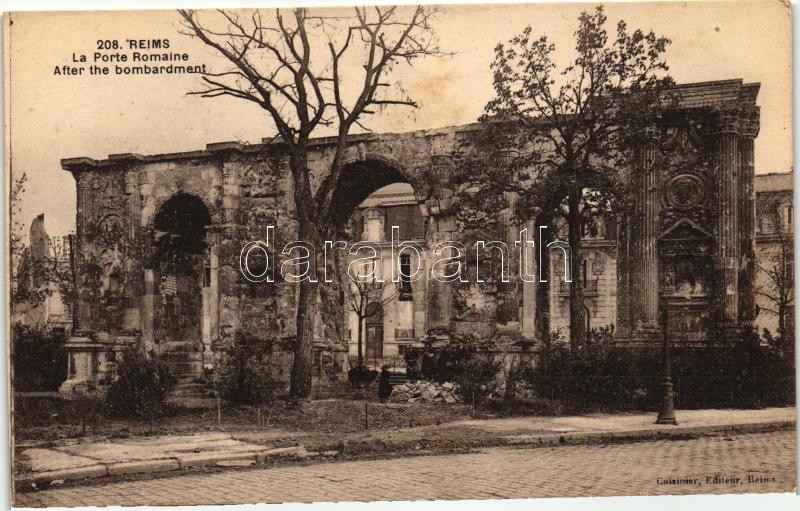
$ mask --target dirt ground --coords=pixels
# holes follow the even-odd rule
[[[102,403],[91,401],[71,401],[51,396],[16,397],[14,404],[14,436],[16,444],[31,445],[77,439],[89,440],[94,437],[111,437],[144,436],[212,431],[222,431],[232,433],[265,433],[268,437],[271,432],[335,433],[353,433],[368,430],[383,430],[432,425],[473,417],[471,408],[461,404],[407,404],[368,402],[365,410],[365,401],[335,399],[310,401],[295,405],[280,401],[271,408],[262,408],[260,424],[258,410],[253,407],[222,406],[220,422],[216,408],[203,410],[174,410],[169,415],[149,421],[111,419],[104,416]]]

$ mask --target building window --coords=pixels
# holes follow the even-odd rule
[[[374,218],[368,218],[366,223],[367,227],[366,234],[366,240],[372,242],[379,242],[383,241],[381,234],[381,219],[373,217]]]
[[[410,300],[412,292],[411,279],[411,259],[409,254],[400,254],[399,260],[400,264],[400,300]]]
[[[588,279],[587,264],[587,260],[583,258],[582,263],[582,270],[581,268],[582,274],[582,282],[584,289],[587,285]]]
[[[392,232],[391,230],[392,226],[397,226],[399,231],[398,235],[400,240],[405,240],[424,239],[425,235],[425,217],[423,217],[417,204],[411,204],[407,205],[394,205],[386,208],[386,221],[384,226],[386,239],[391,239]]]
[[[362,270],[362,275],[364,282],[374,282],[378,279],[377,270],[377,265],[375,259],[370,259],[364,263]]]
[[[401,356],[405,356],[407,352],[407,345],[398,345],[398,355]]]

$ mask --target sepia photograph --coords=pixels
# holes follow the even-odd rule
[[[164,506],[401,501],[466,501],[680,495],[797,494],[792,87],[792,6],[776,0],[607,2],[327,6],[264,2],[258,7],[4,12],[6,315],[11,506],[17,507]]]

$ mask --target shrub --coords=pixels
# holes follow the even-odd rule
[[[375,370],[370,369],[365,365],[354,364],[356,365],[352,365],[348,371],[348,381],[352,386],[361,387],[367,387],[376,379],[379,373]]]
[[[29,429],[39,427],[49,427],[55,425],[78,425],[82,430],[88,427],[95,429],[103,422],[105,410],[104,401],[91,393],[67,398],[61,396],[45,395],[14,396],[14,412],[13,416],[15,435],[26,435],[30,433]]]
[[[16,323],[12,330],[12,350],[11,359],[13,363],[13,391],[46,391],[57,390],[67,377],[67,353],[64,347],[64,337],[47,331],[42,328],[33,328]]]
[[[657,410],[660,402],[663,365],[661,348],[626,348],[613,345],[613,328],[592,331],[583,347],[574,352],[555,335],[545,346],[537,366],[525,375],[539,397],[562,400],[569,411],[576,412],[603,410]],[[787,341],[775,341],[766,336],[763,342],[753,331],[746,331],[731,346],[672,347],[672,378],[676,407],[685,409],[719,407],[755,407],[789,405],[794,403],[794,367]]]
[[[407,350],[405,357],[408,375],[412,379],[422,379],[441,383],[458,380],[466,369],[468,361],[478,355],[485,356],[496,348],[492,340],[485,340],[472,336],[454,337],[445,346],[434,346],[430,344],[421,348],[412,347]]]
[[[116,380],[111,383],[106,394],[106,402],[110,415],[118,417],[138,418],[142,420],[149,420],[167,414],[169,408],[166,403],[167,394],[171,391],[175,384],[175,379],[157,357],[149,357],[140,349],[134,347],[123,351],[117,363],[116,370]]]
[[[463,370],[456,376],[455,380],[461,387],[462,393],[465,401],[471,400],[473,408],[484,400],[491,391],[491,387],[490,383],[494,380],[499,370],[499,365],[490,355],[486,356],[477,354],[467,359],[463,366]]]
[[[255,342],[246,342],[241,340],[236,342],[229,348],[221,361],[215,365],[213,378],[221,397],[227,401],[238,404],[262,406],[273,403],[278,393],[284,390],[285,382],[275,379],[268,364],[262,363],[262,358],[270,346]]]
[[[610,408],[619,409],[631,409],[640,406],[639,398],[642,394],[636,392],[642,382],[636,378],[636,365],[631,357],[631,352],[613,346],[613,328],[609,327],[591,331],[585,343],[578,351],[572,351],[567,343],[563,342],[558,334],[554,333],[542,352],[539,362],[535,368],[528,371],[525,377],[539,397],[562,400],[579,410],[589,410]]]

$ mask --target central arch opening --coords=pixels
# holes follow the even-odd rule
[[[154,327],[155,336],[175,375],[179,377],[202,375],[203,327],[209,324],[204,311],[209,306],[204,291],[210,286],[210,269],[206,238],[206,231],[211,222],[210,212],[201,199],[191,194],[180,193],[167,200],[156,214],[153,222],[155,283],[157,287]]]
[[[348,340],[351,366],[360,359],[369,367],[378,369],[386,363],[396,371],[403,371],[405,348],[414,341],[414,324],[425,325],[425,312],[414,301],[424,303],[426,286],[425,279],[402,278],[426,266],[425,261],[419,261],[407,249],[394,258],[391,250],[392,226],[398,226],[397,242],[414,242],[426,250],[427,220],[423,214],[417,192],[402,173],[392,165],[379,161],[366,161],[349,164],[343,169],[335,197],[337,215],[335,219],[351,243],[359,242],[369,248],[347,256],[343,278],[348,314],[347,322],[349,333]],[[364,281],[356,283],[346,270],[351,263],[352,273],[364,277]],[[392,275],[400,274],[400,282],[392,282]]]

